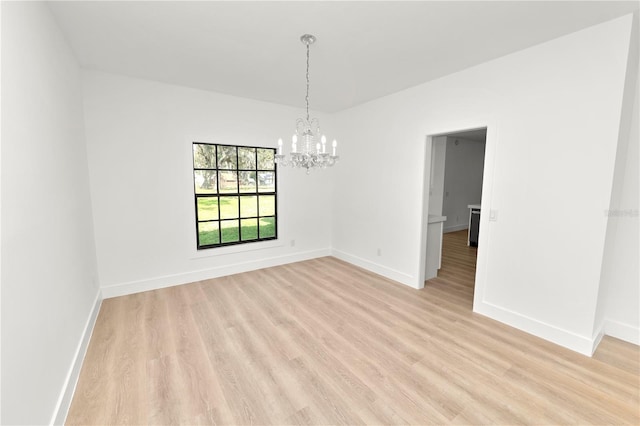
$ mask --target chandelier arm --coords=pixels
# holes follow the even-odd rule
[[[309,121],[309,127],[317,138],[315,139],[317,142],[320,136],[319,133],[320,131],[319,120],[315,117]]]
[[[296,134],[299,136],[305,135],[304,134],[306,130],[308,120],[304,120],[303,118],[298,118],[296,121]]]

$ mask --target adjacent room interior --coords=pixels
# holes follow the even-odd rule
[[[605,2],[268,2],[2,1],[1,9],[1,361],[0,424],[639,424],[640,277],[638,268],[639,48],[637,1]]]
[[[427,142],[431,144],[430,157],[430,170],[429,179],[424,186],[429,188],[428,199],[428,220],[425,273],[425,281],[437,277],[442,266],[442,257],[452,253],[443,252],[460,246],[459,242],[470,248],[466,252],[475,272],[475,266],[477,255],[478,240],[480,232],[480,220],[487,128],[480,128],[429,137]],[[494,210],[491,220],[496,220],[496,214]]]

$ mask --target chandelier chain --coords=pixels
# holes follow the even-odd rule
[[[306,114],[307,122],[309,122],[310,115],[309,114],[309,89],[310,85],[309,70],[310,47],[310,43],[306,43],[306,98],[305,96],[306,104]]]

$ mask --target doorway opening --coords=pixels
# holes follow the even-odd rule
[[[483,178],[484,174],[487,127],[475,129],[458,131],[431,136],[430,173],[425,176],[428,195],[426,250],[424,285],[443,285],[454,287],[456,291],[468,298],[469,304],[473,304],[480,230],[480,219],[482,212]]]

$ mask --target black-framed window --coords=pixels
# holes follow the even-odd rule
[[[196,221],[197,249],[201,249],[277,239],[277,209],[275,149],[271,148],[229,145],[193,142],[193,169]]]

